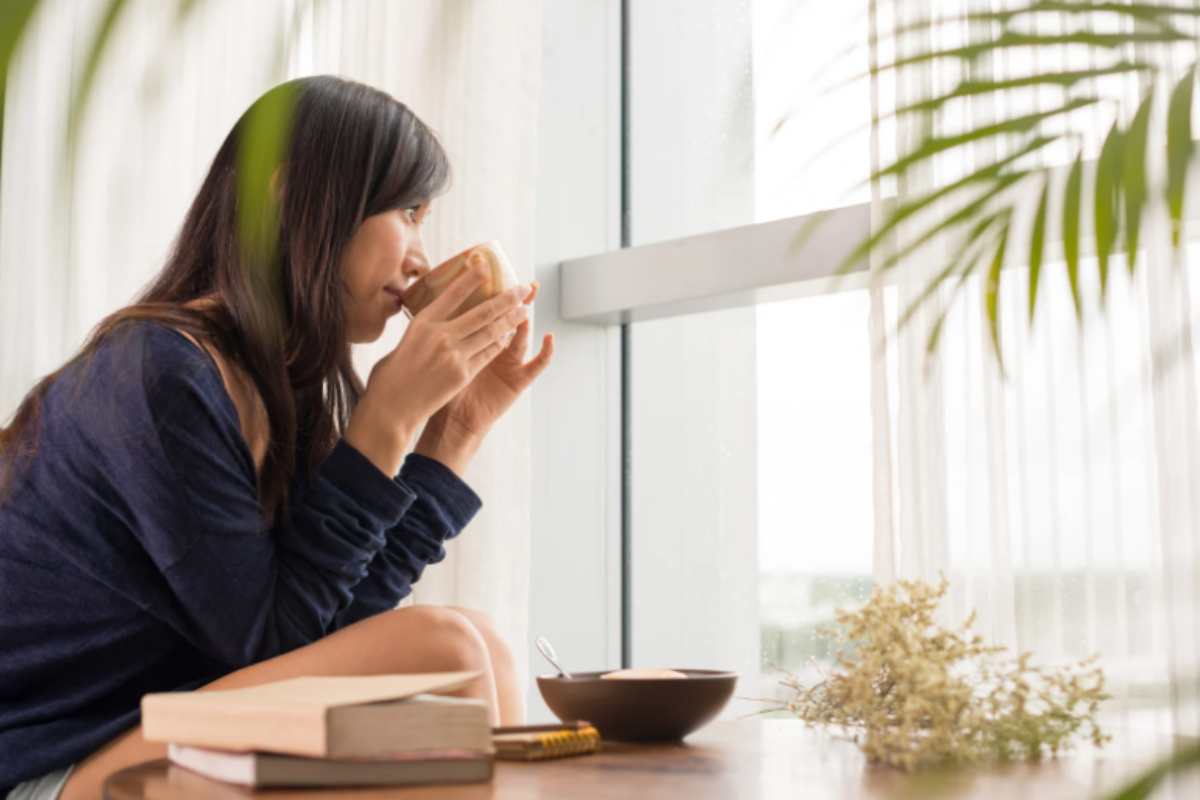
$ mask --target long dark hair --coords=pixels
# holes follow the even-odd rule
[[[154,320],[170,325],[211,346],[253,378],[270,422],[270,439],[257,486],[265,517],[273,518],[286,501],[289,482],[301,466],[310,471],[325,457],[343,429],[364,387],[353,370],[344,322],[339,257],[360,224],[368,216],[425,202],[444,190],[450,174],[447,156],[431,131],[403,104],[373,87],[327,75],[290,81],[265,93],[243,114],[223,142],[188,213],[165,266],[133,304],[102,320],[73,360],[40,381],[23,400],[8,427],[0,429],[0,500],[12,487],[18,466],[35,453],[41,401],[52,382],[71,365],[90,357],[106,334],[127,320]],[[290,133],[271,187],[279,203],[266,236],[267,248],[247,248],[239,230],[239,152],[254,114],[283,95],[294,98]],[[215,295],[218,303],[186,307],[188,301]]]

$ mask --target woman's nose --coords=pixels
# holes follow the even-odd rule
[[[402,266],[402,270],[406,280],[414,281],[419,279],[429,272],[431,268],[423,251],[418,248],[413,248],[407,253]]]

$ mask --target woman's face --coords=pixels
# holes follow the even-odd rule
[[[350,240],[341,258],[340,269],[345,293],[345,314],[348,340],[352,343],[372,342],[380,337],[389,318],[400,311],[400,299],[410,284],[430,270],[421,238],[420,226],[429,213],[429,203],[418,206],[384,212],[366,218]]]

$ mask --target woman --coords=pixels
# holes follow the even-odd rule
[[[372,88],[329,76],[292,81],[265,94],[234,126],[210,168],[165,267],[135,304],[105,319],[77,357],[33,388],[0,438],[0,796],[78,798],[95,798],[105,775],[130,764],[163,756],[164,746],[145,742],[137,726],[139,697],[152,691],[233,688],[300,675],[479,670],[483,676],[460,693],[485,700],[496,722],[519,722],[524,710],[509,651],[480,614],[464,610],[396,606],[427,565],[444,558],[443,541],[457,534],[481,507],[460,476],[488,430],[551,361],[552,338],[525,364],[528,313],[537,285],[518,286],[458,316],[454,312],[482,280],[478,271],[466,273],[412,320],[398,346],[374,367],[365,388],[352,370],[350,344],[378,339],[409,284],[428,271],[420,227],[449,177],[446,156],[430,131],[402,104]],[[237,154],[254,113],[287,92],[296,100],[284,159],[264,185],[267,237],[240,236],[239,208]]]

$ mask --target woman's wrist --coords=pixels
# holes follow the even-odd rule
[[[464,431],[449,423],[439,414],[435,414],[428,422],[414,450],[418,454],[438,461],[462,478],[470,461],[474,456],[482,442],[484,436]]]
[[[398,474],[409,443],[412,439],[415,427],[402,422],[384,421],[361,402],[352,415],[343,437],[345,441],[361,453],[386,475],[390,478]]]

